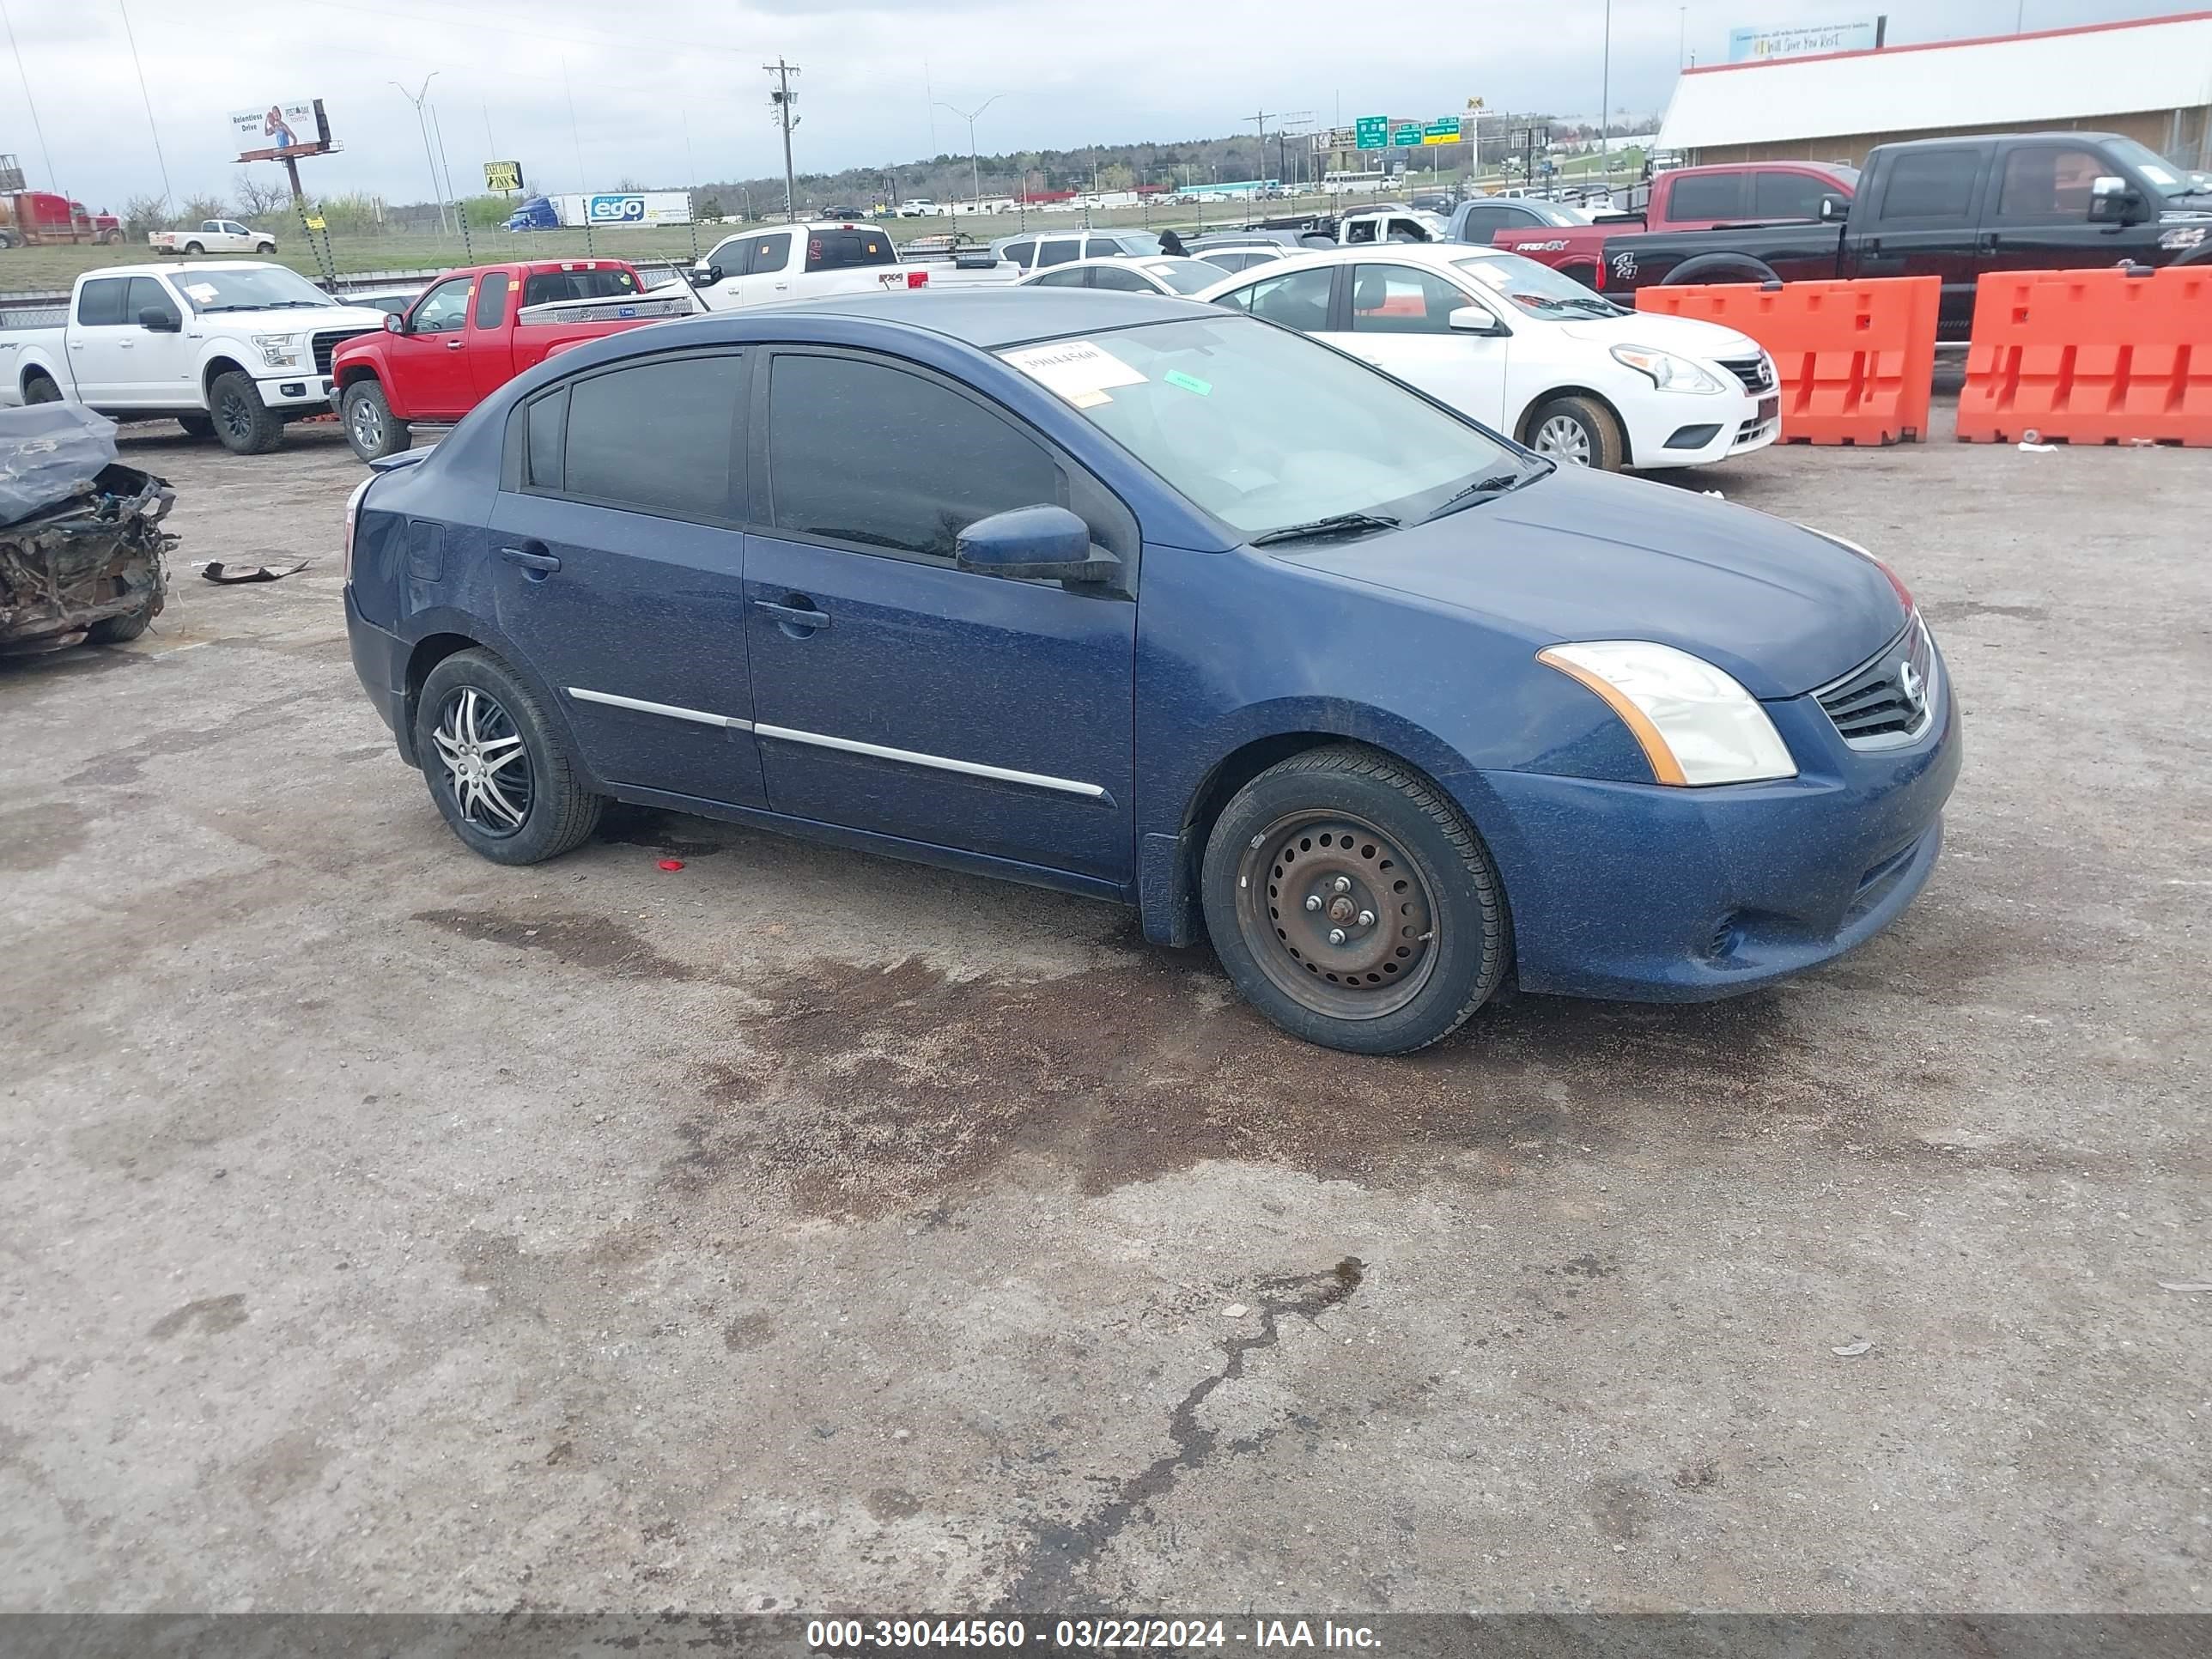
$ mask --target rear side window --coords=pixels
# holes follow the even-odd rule
[[[1739,170],[1676,178],[1670,187],[1668,214],[1673,220],[1723,220],[1746,217],[1742,185],[1746,175]]]
[[[506,299],[511,285],[511,278],[504,271],[487,274],[479,283],[473,313],[473,325],[478,328],[495,328],[503,322]]]
[[[649,362],[575,380],[568,387],[562,493],[598,503],[667,516],[726,520],[735,517],[732,499],[732,450],[742,362],[738,354]]]
[[[79,291],[76,321],[80,325],[95,326],[122,325],[126,319],[126,298],[128,278],[108,278],[85,282]]]
[[[805,267],[808,271],[829,270],[888,264],[896,262],[890,239],[877,230],[820,230],[809,234]]]
[[[1880,216],[1886,221],[1903,219],[1961,219],[1966,216],[1972,204],[1982,152],[1971,147],[1905,153],[1895,157],[1884,188]]]
[[[1765,220],[1818,220],[1822,200],[1833,188],[1828,182],[1810,174],[1790,173],[1753,174],[1752,217]]]
[[[1043,241],[1040,246],[1038,263],[1043,267],[1071,262],[1079,257],[1080,239],[1068,238]]]
[[[1092,287],[1098,289],[1144,293],[1152,293],[1157,291],[1153,285],[1133,270],[1110,266],[1089,267]]]
[[[1091,267],[1072,266],[1048,270],[1037,276],[1031,285],[1040,287],[1085,287],[1091,273]]]
[[[1060,468],[1039,442],[996,415],[931,380],[882,364],[839,358],[781,355],[774,363],[768,445],[773,521],[780,530],[949,561],[959,532],[977,520],[1015,507],[1063,501]]]
[[[626,270],[598,270],[532,273],[525,279],[522,304],[526,307],[545,303],[607,299],[638,294],[640,286],[633,273]]]
[[[566,386],[532,402],[526,410],[526,488],[557,492],[562,488],[562,461],[568,392]]]
[[[1310,333],[1326,330],[1335,266],[1322,266],[1262,279],[1232,294],[1220,296],[1216,303],[1228,304],[1262,319]]]

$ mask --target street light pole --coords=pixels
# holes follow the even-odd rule
[[[1004,94],[994,94],[970,112],[939,100],[938,105],[961,117],[968,125],[970,140],[971,162],[971,207],[980,213],[980,172],[975,130],[975,120]]]
[[[418,125],[425,147],[426,160],[433,182],[433,192],[440,209],[441,234],[449,234],[451,227],[447,220],[446,191],[440,186],[437,160],[432,147],[428,125],[424,112],[428,82],[439,71],[434,70],[426,76],[418,92],[410,93],[400,82],[390,82],[415,106],[418,118]]]
[[[1605,0],[1603,44],[1601,63],[1601,100],[1600,115],[1601,137],[1600,151],[1601,180],[1609,185],[1609,65],[1611,0]]]

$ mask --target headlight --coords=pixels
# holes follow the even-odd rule
[[[289,334],[254,334],[249,337],[260,350],[265,366],[275,368],[293,367],[298,362],[299,336]]]
[[[1558,644],[1538,652],[1536,659],[1574,678],[1606,702],[1637,738],[1659,784],[1703,786],[1785,778],[1797,775],[1790,753],[1758,702],[1724,672],[1687,653],[1661,644],[1635,640]]]
[[[1715,394],[1725,389],[1722,382],[1692,361],[1676,355],[1642,346],[1625,344],[1613,347],[1610,354],[1618,362],[1650,377],[1658,390]]]

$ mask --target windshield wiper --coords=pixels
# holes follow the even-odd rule
[[[1516,472],[1499,474],[1474,482],[1457,491],[1425,515],[1421,521],[1425,523],[1510,491],[1546,473],[1540,471]]]
[[[1250,538],[1250,544],[1261,545],[1370,530],[1397,528],[1401,521],[1394,517],[1359,512],[1335,514],[1304,523],[1279,527]]]

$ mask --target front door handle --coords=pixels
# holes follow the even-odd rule
[[[755,600],[756,608],[775,618],[778,623],[788,629],[812,630],[830,626],[832,619],[828,614],[815,608],[801,596],[794,596],[802,602],[796,604],[784,604],[764,600]]]
[[[465,340],[459,338],[455,338],[446,341],[446,346],[448,350],[459,350],[464,349]]]
[[[561,559],[542,550],[522,547],[507,546],[500,550],[501,557],[507,562],[539,575],[549,575],[561,569]]]

